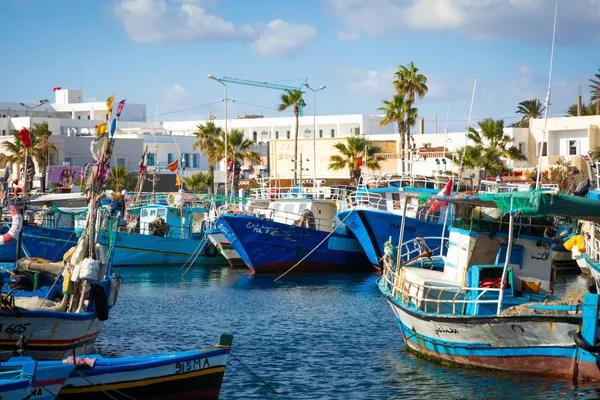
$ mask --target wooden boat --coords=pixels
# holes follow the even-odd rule
[[[218,345],[200,350],[152,355],[115,358],[104,358],[99,355],[91,355],[63,361],[78,364],[58,396],[62,399],[106,399],[108,394],[110,398],[126,399],[217,399],[219,394],[233,337],[232,335],[222,334]],[[60,366],[61,362],[53,361],[54,365]]]
[[[446,257],[433,256],[431,249],[419,248],[402,255],[413,259],[407,263],[398,263],[393,249],[386,251],[384,271],[378,282],[379,289],[386,297],[395,315],[408,349],[426,358],[446,363],[523,373],[533,373],[579,380],[600,380],[600,333],[597,325],[600,312],[600,295],[593,293],[579,293],[561,298],[553,296],[554,274],[551,255],[553,239],[522,234],[529,222],[519,223],[520,217],[544,215],[562,216],[596,221],[600,220],[600,202],[565,195],[536,191],[525,193],[482,194],[441,198],[453,204],[456,217],[450,232]],[[483,213],[490,208],[499,208],[509,220],[474,220],[473,206]],[[440,258],[444,264],[443,270],[431,270],[422,264]]]
[[[0,366],[0,397],[4,400],[21,400],[25,399],[46,400],[52,400],[56,398],[63,385],[76,366],[67,364],[57,365],[51,365],[47,362],[43,361],[36,361],[29,357],[14,357]]]

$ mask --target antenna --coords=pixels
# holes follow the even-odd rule
[[[466,152],[467,143],[468,137],[468,133],[470,129],[474,99],[476,90],[477,82],[477,77],[475,77],[470,108],[467,127],[465,135],[465,142],[462,156],[460,162],[461,164],[459,172],[459,178],[457,181],[457,193],[460,188],[460,179],[462,178],[462,174],[464,169],[464,160]]]
[[[555,42],[556,30],[557,17],[558,9],[558,0],[556,0],[555,9],[553,31],[550,64],[549,78],[548,82],[547,95],[545,102],[544,129],[543,131],[542,142],[540,143],[538,168],[536,180],[536,189],[539,189],[541,182],[540,183],[543,152],[544,144],[546,143],[547,127],[547,122],[549,109],[550,105],[552,74]]]
[[[153,176],[151,180],[152,182],[152,203],[154,204],[156,199],[155,198],[155,193],[156,182],[160,179],[157,176],[158,163],[157,156],[157,149],[156,130],[156,126],[158,114],[159,106],[159,100],[157,100],[157,103],[154,123],[153,125],[154,147],[154,165]]]
[[[448,132],[449,112],[450,106],[450,102],[447,102],[447,111],[446,122],[444,132],[444,145],[443,158],[445,158],[446,154],[447,140]]]

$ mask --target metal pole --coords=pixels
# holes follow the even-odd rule
[[[219,80],[219,82],[223,85],[224,89],[224,107],[225,129],[225,137],[224,141],[225,155],[226,164],[225,185],[225,197],[228,198],[228,176],[227,171],[228,161],[228,125],[227,102],[227,87],[225,83]],[[232,166],[232,171],[234,171],[235,165],[235,160]]]
[[[553,32],[550,63],[550,68],[547,92],[547,96],[545,102],[544,131],[543,129],[542,141],[540,144],[538,165],[538,169],[536,179],[536,189],[539,189],[541,185],[541,173],[543,154],[544,143],[546,142],[547,128],[548,111],[550,106],[551,84],[552,80],[552,74],[554,53],[554,49],[556,29],[557,16],[558,8],[558,0],[556,0],[555,9]],[[547,147],[547,155],[548,153],[548,144]]]
[[[507,272],[510,261],[513,239],[513,223],[514,219],[513,202],[513,197],[511,197],[511,201],[509,215],[509,220],[508,241],[505,261],[501,280],[499,297],[497,309],[497,315],[500,315],[503,298],[504,282],[506,279]]]
[[[316,187],[316,181],[317,177],[316,168],[317,164],[316,159],[316,91],[313,90],[313,189],[315,198],[317,198]]]

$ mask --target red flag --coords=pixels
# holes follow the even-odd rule
[[[362,157],[358,157],[356,160],[356,165],[357,167],[361,167],[363,165],[363,161]]]
[[[116,113],[117,119],[121,117],[120,116],[124,107],[126,100],[127,99],[122,99],[118,104]]]
[[[442,201],[437,200],[434,196],[434,198],[430,207],[427,211],[428,215],[438,210],[443,206],[445,206],[449,203]],[[447,183],[442,189],[436,196],[449,196],[451,193],[453,184],[453,180],[449,179]]]
[[[53,92],[56,92],[57,90],[61,90],[61,87],[55,87],[54,89],[53,87]]]
[[[175,172],[178,168],[178,160],[176,160],[172,163],[167,165],[167,167],[171,172]]]
[[[31,145],[31,138],[29,130],[25,128],[23,128],[18,134],[25,148],[29,148]]]

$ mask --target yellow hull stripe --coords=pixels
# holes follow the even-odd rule
[[[96,386],[76,388],[78,387],[64,387],[61,389],[59,394],[70,394],[85,393],[106,391],[124,389],[150,385],[158,383],[180,380],[206,375],[220,373],[225,371],[225,366],[220,367],[210,368],[204,370],[200,370],[184,374],[176,374],[163,377],[132,381],[115,384],[102,384],[98,383]],[[93,383],[93,375],[90,379]]]

